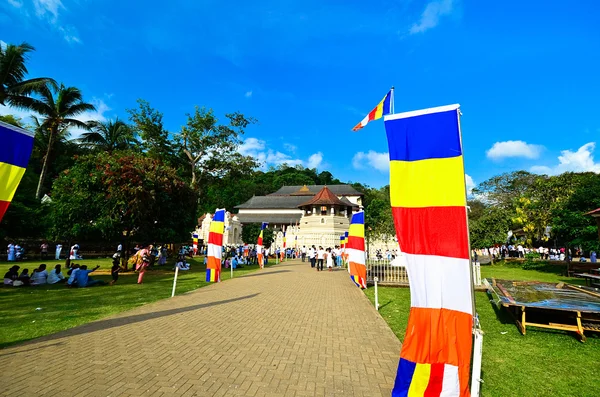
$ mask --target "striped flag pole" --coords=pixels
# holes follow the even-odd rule
[[[466,189],[459,119],[459,104],[385,116],[385,125],[388,141],[390,161],[390,197],[399,245],[405,257],[411,292],[411,309],[392,396],[420,395],[469,397],[469,380],[473,330],[474,301],[466,207]]]
[[[225,209],[217,209],[211,221],[209,230],[207,256],[206,282],[220,282],[222,251],[223,235],[224,231]]]
[[[1,221],[9,206],[24,174],[32,152],[34,140],[34,134],[24,129],[1,122],[0,123],[0,140],[2,143],[0,146],[0,221]]]
[[[366,273],[365,250],[364,227],[364,212],[362,210],[352,215],[349,231],[347,247],[350,273],[350,277],[357,286],[361,288],[366,288]]]

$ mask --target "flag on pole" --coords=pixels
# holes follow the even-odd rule
[[[34,139],[34,134],[24,129],[0,122],[0,221],[1,221],[11,202],[28,164],[33,147]]]
[[[286,239],[286,229],[284,225],[283,230],[283,248],[281,252],[281,259],[282,261],[285,259],[286,255],[286,248],[287,244]]]
[[[393,91],[393,87],[385,96],[377,106],[360,122],[354,127],[353,126],[353,131],[357,131],[359,130],[368,124],[368,122],[379,119],[384,115],[392,113]]]
[[[199,237],[197,233],[193,233],[193,251],[194,255],[197,255],[198,251],[198,237]]]
[[[225,209],[217,209],[211,221],[209,230],[206,277],[206,282],[220,282],[222,248],[224,228],[225,213]]]
[[[364,212],[362,210],[352,215],[349,232],[347,248],[348,254],[350,276],[353,282],[360,288],[366,288],[365,242],[364,241]]]
[[[263,243],[263,231],[266,227],[269,224],[266,222],[262,222],[259,236],[257,242],[257,248],[256,246],[258,265],[259,263],[260,268],[264,268],[264,264]]]
[[[465,180],[459,121],[459,104],[385,116],[385,126],[388,140],[390,161],[390,198],[399,245],[405,257],[411,292],[411,307],[406,334],[402,347],[393,396],[419,395],[469,397],[470,358],[472,346],[473,304],[469,254],[469,239],[467,225]]]

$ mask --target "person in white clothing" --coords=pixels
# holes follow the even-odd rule
[[[54,284],[65,281],[65,278],[61,272],[61,266],[62,265],[58,264],[54,267],[56,268],[52,270],[48,273],[47,282],[49,284]]]
[[[62,246],[61,244],[57,244],[56,246],[55,255],[55,259],[58,260],[60,259],[61,252],[62,250]]]
[[[31,285],[40,285],[45,284],[47,283],[48,273],[46,269],[46,264],[41,264],[39,268],[34,270],[30,281]]]
[[[311,264],[311,268],[314,268],[316,263],[315,256],[315,251],[314,246],[311,246],[308,250],[307,254],[310,262]]]
[[[324,260],[325,256],[325,252],[323,248],[320,246],[317,252],[317,256],[316,254],[317,260],[317,271],[322,271],[323,269]]]
[[[333,256],[331,250],[331,248],[327,248],[326,252],[324,254],[326,261],[326,265],[329,271],[332,271],[333,269]]]

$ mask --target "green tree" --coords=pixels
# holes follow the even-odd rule
[[[471,248],[481,248],[490,247],[496,244],[506,243],[507,237],[507,233],[511,227],[511,219],[506,210],[500,207],[494,206],[481,208],[481,214],[477,217],[472,217],[469,214],[469,227]]]
[[[220,124],[212,109],[196,107],[193,114],[188,114],[186,124],[181,130],[177,137],[177,141],[186,157],[191,178],[191,186],[197,190],[208,175],[220,175],[235,167],[238,162],[251,160],[239,154],[237,150],[241,142],[240,137],[245,131],[246,126],[257,122],[254,118],[246,117],[240,113],[234,113],[226,114],[226,118],[230,121],[226,124]]]
[[[508,209],[514,209],[516,205],[516,201],[526,193],[535,182],[538,176],[525,171],[513,171],[515,172],[505,173],[493,177],[479,184],[472,192],[473,195],[483,197],[488,204]]]
[[[118,119],[103,122],[97,121],[92,121],[88,123],[89,127],[92,131],[83,133],[79,141],[83,145],[101,151],[112,152],[116,150],[124,150],[132,148],[135,142],[135,138],[132,130],[126,123]]]
[[[247,244],[256,244],[258,237],[260,233],[261,224],[257,223],[249,223],[243,225],[241,238],[243,242]],[[274,229],[270,228],[266,228],[263,232],[263,245],[268,248],[275,240],[275,234]]]
[[[63,85],[47,84],[38,89],[39,98],[28,98],[29,108],[40,115],[39,122],[39,128],[46,131],[48,135],[48,144],[44,158],[42,167],[36,192],[36,198],[40,199],[44,192],[44,187],[50,165],[52,161],[55,142],[60,134],[65,134],[68,129],[73,127],[87,130],[89,125],[75,118],[85,112],[95,110],[95,107],[91,104],[84,102],[81,91],[75,87],[66,87]]]
[[[142,151],[152,158],[159,159],[165,163],[173,166],[177,166],[177,161],[175,151],[169,139],[169,132],[164,128],[163,121],[163,114],[157,110],[151,107],[150,103],[142,99],[137,99],[138,109],[127,109],[132,125],[133,133],[140,138],[140,144]]]
[[[83,156],[78,159],[73,167],[64,171],[56,181],[52,193],[51,215],[52,233],[53,238],[72,239],[89,239],[101,237],[108,240],[117,240],[125,236],[126,242],[132,234],[139,241],[182,241],[188,239],[195,222],[195,197],[192,191],[182,179],[178,177],[174,169],[157,160],[146,157],[141,154],[117,152],[112,154],[101,152],[96,154]]]
[[[8,124],[22,128],[24,128],[24,126],[20,118],[13,115],[0,115],[0,121],[1,121]]]
[[[32,110],[29,96],[34,92],[42,88],[49,83],[55,84],[53,79],[47,78],[24,79],[28,72],[26,65],[29,53],[34,51],[34,47],[25,42],[19,45],[8,44],[4,47],[0,46],[0,105],[7,105],[24,109]]]

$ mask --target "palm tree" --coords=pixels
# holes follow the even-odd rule
[[[55,84],[54,80],[47,78],[37,78],[26,80],[24,79],[28,72],[27,68],[25,64],[28,58],[28,53],[34,51],[34,47],[24,42],[19,45],[8,44],[4,48],[0,45],[0,105],[8,105],[16,107],[28,109],[27,105],[20,100],[49,83]]]
[[[110,120],[105,122],[93,121],[89,122],[90,132],[83,133],[79,141],[83,145],[99,150],[109,152],[131,148],[135,142],[133,131],[126,123],[117,118],[115,121]]]
[[[87,111],[94,111],[95,107],[91,104],[84,102],[81,92],[78,88],[49,83],[36,89],[39,98],[28,97],[19,99],[20,103],[24,105],[29,109],[40,115],[40,129],[45,130],[47,134],[48,144],[41,171],[36,194],[36,198],[41,199],[43,187],[48,171],[49,165],[52,160],[52,152],[57,138],[67,133],[67,129],[72,127],[89,130],[89,125],[82,121],[76,119],[75,117]]]

